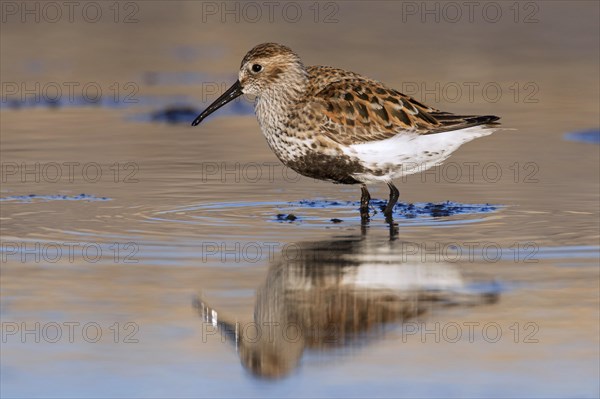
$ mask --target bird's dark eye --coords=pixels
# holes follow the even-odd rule
[[[261,65],[257,64],[253,64],[251,70],[255,73],[257,73],[261,71],[263,67]]]

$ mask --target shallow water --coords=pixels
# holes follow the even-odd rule
[[[51,106],[12,94],[0,109],[2,172],[1,202],[2,311],[1,392],[3,397],[61,396],[238,397],[598,397],[599,339],[599,146],[591,141],[573,141],[566,133],[598,130],[598,5],[594,3],[540,2],[537,23],[515,25],[507,5],[501,23],[422,23],[417,19],[398,24],[401,3],[380,3],[378,8],[359,2],[338,3],[337,24],[315,23],[307,17],[297,24],[197,21],[202,3],[139,2],[139,22],[129,25],[112,23],[4,24],[1,37],[3,82],[97,82],[110,96],[93,105],[67,99]],[[247,98],[195,128],[184,123],[188,109],[199,109],[216,96],[207,80],[221,92],[234,77],[242,53],[259,41],[276,40],[293,46],[307,61],[345,67],[380,79],[397,88],[412,88],[405,83],[496,82],[505,91],[496,103],[477,93],[472,102],[465,94],[457,102],[444,95],[416,98],[449,111],[498,114],[508,129],[465,145],[442,166],[397,182],[401,195],[391,227],[379,209],[387,196],[385,187],[373,187],[374,213],[369,224],[362,224],[358,212],[359,188],[310,180],[282,167],[261,136]],[[113,101],[109,85],[136,82],[138,102]],[[160,122],[152,118],[176,103],[184,111]]]

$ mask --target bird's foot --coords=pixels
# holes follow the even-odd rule
[[[368,222],[370,219],[369,209],[368,204],[365,208],[361,203],[360,212],[361,220],[364,222]]]
[[[391,205],[391,207],[389,203],[388,204],[383,211],[383,213],[386,218],[390,218],[393,216],[393,212],[394,204]]]

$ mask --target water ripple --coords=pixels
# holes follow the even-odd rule
[[[354,224],[360,222],[359,202],[349,201],[303,200],[295,202],[230,202],[204,203],[157,212],[146,217],[148,222],[176,222],[186,224],[226,225],[248,225],[250,219],[261,219],[267,222],[290,223],[301,225],[323,225],[342,224],[346,222]],[[433,223],[461,224],[477,222],[483,220],[482,215],[493,213],[502,208],[502,205],[478,204],[465,204],[448,201],[441,203],[415,203],[411,204],[401,203],[397,204],[394,209],[394,219],[407,219],[410,223],[426,225]],[[384,207],[386,202],[382,200],[372,200],[373,209],[380,209]],[[454,216],[481,216],[475,219],[451,218]],[[373,218],[384,218],[383,213],[378,211]]]

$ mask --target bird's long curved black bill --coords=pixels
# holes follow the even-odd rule
[[[241,85],[238,79],[231,87],[209,106],[192,122],[192,126],[196,126],[199,124],[209,115],[226,104],[243,94]]]

